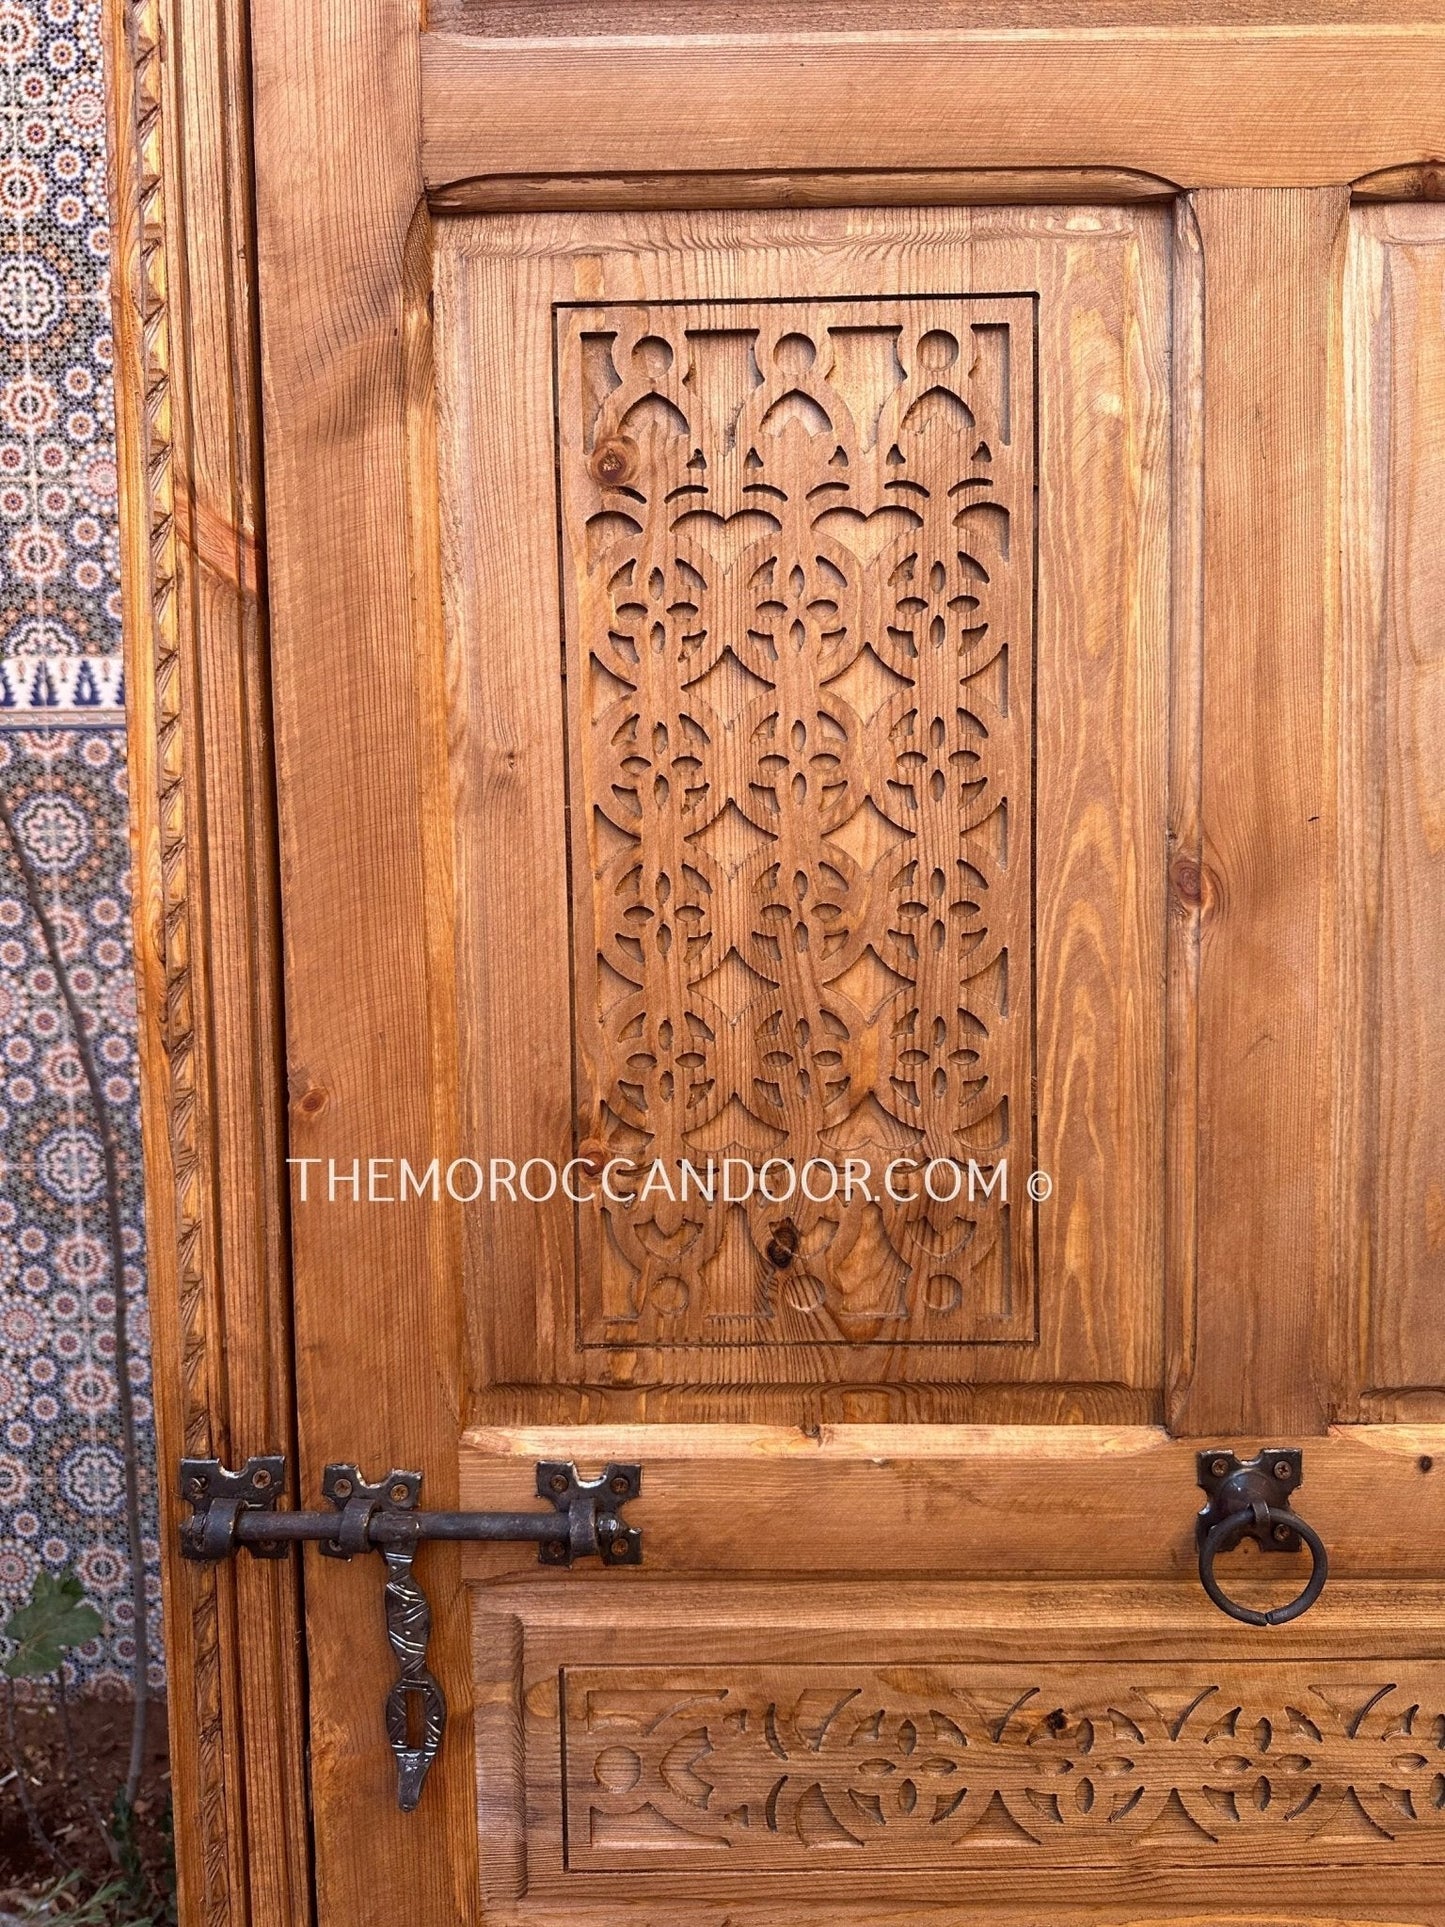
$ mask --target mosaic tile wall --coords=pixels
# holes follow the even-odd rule
[[[132,1377],[144,1435],[152,1651],[160,1652],[144,1286],[134,996],[129,957],[128,861],[108,263],[105,125],[99,0],[0,0],[0,783],[46,895],[78,1000],[85,1013],[123,1152]],[[9,845],[0,829],[0,1615],[30,1591],[37,1569],[73,1566],[106,1622],[103,1635],[75,1656],[74,1678],[90,1686],[128,1687],[135,1648],[122,1495],[122,1464],[101,1145],[66,1014]]]

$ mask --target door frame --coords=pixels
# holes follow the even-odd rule
[[[252,13],[278,31],[269,0],[106,0],[111,64],[117,395],[149,1253],[177,1840],[183,1919],[212,1927],[313,1918],[305,1758],[307,1735],[299,1562],[185,1565],[173,1553],[179,1502],[169,1472],[182,1451],[237,1459],[280,1446],[296,1461],[285,1166],[287,1139],[267,618],[252,109]],[[427,209],[791,205],[1187,195],[1207,225],[1210,197],[1241,188],[1331,186],[1370,199],[1438,198],[1445,145],[1445,24],[1288,27],[1294,6],[1259,6],[1260,28],[1175,29],[1168,0],[1133,0],[1134,27],[939,34],[923,59],[896,36],[807,35],[804,80],[777,64],[778,32],[743,41],[660,35],[628,52],[627,87],[653,145],[639,152],[636,114],[597,119],[587,147],[558,97],[590,104],[619,89],[616,43],[429,40],[425,138],[421,75],[408,44],[418,0],[330,0],[330,19],[311,31],[314,87],[337,93],[366,62],[399,61],[382,136],[426,160],[405,223],[378,243],[403,252]],[[1307,754],[1235,774],[1231,823],[1179,823],[1177,944],[1197,956],[1218,883],[1207,856],[1259,821],[1296,820],[1326,770],[1318,755],[1327,691],[1282,675],[1293,695],[1280,723]],[[857,142],[839,71],[861,61],[890,96],[895,126],[945,128],[925,165],[887,165]],[[798,168],[785,140],[755,142],[744,166],[730,141],[728,114],[777,96],[787,85],[790,135],[829,164]],[[1194,1300],[1194,1325],[1230,1329],[1271,1253],[1238,1223],[1227,1227],[1243,1283]],[[1315,1129],[1278,1129],[1278,1167],[1252,1178],[1284,1195],[1323,1168]],[[1266,1086],[1237,1072],[1203,1101],[1259,1120]],[[1292,846],[1266,851],[1268,862],[1296,864],[1304,901],[1323,907],[1320,851]],[[1186,1429],[1252,1430],[1216,1387]],[[708,114],[675,85],[677,59],[709,66]],[[1260,996],[1214,1013],[1226,1033],[1260,1026]],[[1300,1431],[1319,1426],[1307,1363],[1296,1385]],[[974,110],[962,120],[928,112],[966,80]],[[476,87],[507,99],[507,116],[477,118]],[[545,164],[519,169],[515,142],[528,127]],[[1298,669],[1310,640],[1297,618],[1283,645]],[[1346,71],[1352,97],[1298,86]],[[680,137],[709,164],[671,172]],[[1212,529],[1204,516],[1202,541],[1235,541],[1243,522]],[[1301,1234],[1288,1221],[1270,1232],[1274,1250]],[[1177,1012],[1187,1040],[1205,1005]],[[1072,119],[1057,114],[1058,88],[1071,88]],[[1310,967],[1329,968],[1327,933]]]
[[[294,1461],[278,908],[267,668],[246,0],[106,0],[117,418],[139,1042],[171,1757],[181,1918],[210,1927],[269,1921],[292,1927],[313,1918],[305,1762],[306,1731],[299,1566],[253,1562],[212,1569],[176,1557],[176,1462],[182,1453],[234,1460],[268,1437]]]

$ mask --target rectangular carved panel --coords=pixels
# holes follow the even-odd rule
[[[1167,825],[1173,457],[1172,229],[1166,209],[830,209],[449,218],[437,226],[438,448],[459,1055],[455,1144],[481,1158],[654,1160],[669,1175],[632,1206],[534,1185],[461,1215],[477,1409],[499,1424],[610,1417],[1152,1423],[1162,1399]],[[707,1205],[700,1174],[868,1160],[872,1191]],[[892,1159],[1008,1162],[1008,1201],[888,1196]]]
[[[1221,1863],[1221,1857],[1390,1859],[1401,1849],[1436,1860],[1445,1846],[1445,1681],[1438,1666],[1381,1661],[1211,1662],[1140,1659],[1110,1664],[567,1668],[561,1676],[567,1867],[573,1872],[891,1868],[956,1869],[1077,1863],[1139,1853],[1151,1862]]]
[[[611,1154],[669,1174],[644,1196],[582,1213],[578,1321],[583,1345],[1032,1341],[1036,1326],[1032,1208],[1021,1190],[1033,1134],[1034,296],[561,305],[557,310],[558,426],[566,612],[577,1091],[582,1130]],[[1014,1193],[993,1175],[1011,1163]]]

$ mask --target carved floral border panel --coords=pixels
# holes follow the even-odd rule
[[[1034,299],[1031,295],[558,307],[559,474],[566,618],[579,1140],[673,1175],[649,1197],[581,1214],[578,1324],[583,1345],[1029,1342],[1035,1331],[1031,1206],[1003,1195],[997,1167],[1012,1161],[1016,1193],[1032,1140]],[[971,1159],[980,1179],[949,1197]],[[796,1176],[819,1159],[805,1198]],[[938,1159],[931,1187],[916,1172]]]
[[[1029,1667],[578,1668],[561,1673],[568,1871],[787,1870],[866,1866],[950,1868],[1057,1859],[1062,1864],[1138,1850],[1154,1859],[1217,1859],[1221,1851],[1275,1857],[1379,1857],[1406,1841],[1413,1856],[1445,1849],[1445,1672],[1437,1665],[1338,1660],[1292,1664],[1133,1662]]]

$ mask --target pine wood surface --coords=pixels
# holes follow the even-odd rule
[[[487,1921],[704,1923],[1057,1921],[1086,1923],[1445,1921],[1437,1799],[1442,1384],[1433,1323],[1437,741],[1432,534],[1438,483],[1438,194],[1445,46],[1427,11],[1222,8],[1203,26],[1157,6],[1034,14],[811,7],[792,21],[731,5],[690,36],[665,4],[588,12],[436,1],[424,37],[411,4],[252,9],[253,110],[237,19],[148,2],[112,15],[123,110],[121,406],[131,657],[158,1398],[163,1437],[237,1458],[287,1441],[294,1397],[300,1498],[329,1458],[424,1467],[427,1502],[526,1503],[534,1456],[642,1460],[645,1572],[538,1576],[504,1548],[423,1555],[452,1727],[418,1815],[398,1816],[379,1710],[391,1675],[373,1566],[305,1560],[305,1701],[295,1628],[296,1565],[168,1571],[182,1885],[191,1919],[450,1922]],[[572,1144],[571,945],[588,878],[567,872],[567,781],[558,717],[568,548],[601,502],[556,495],[549,304],[747,303],[819,301],[1048,294],[1037,373],[1040,650],[1034,792],[1040,1115],[1065,1163],[1125,1151],[1138,1184],[1075,1189],[1040,1230],[1041,1348],[938,1347],[926,1376],[903,1346],[777,1346],[732,1364],[621,1347],[595,1372],[568,1313],[571,1227],[523,1212],[488,1229],[456,1210],[294,1212],[283,1238],[281,1156],[459,1147],[478,1121]],[[1229,1625],[1188,1577],[1195,1446],[1305,1442],[1303,1509],[1331,1543],[1337,1577],[1306,1620],[1264,1636]],[[907,1761],[958,1766],[942,1713],[981,1692],[1047,1698],[1067,1785],[1105,1727],[1142,1787],[1141,1840],[1121,1847],[1084,1799],[1040,1822],[1029,1742],[957,1726],[1000,1775],[987,1827],[939,1850]],[[719,1808],[772,1798],[770,1718],[789,1772],[756,1833],[699,1804],[695,1731],[719,1754]],[[1155,1688],[1228,1701],[1209,1739],[1186,1719],[1167,1752],[1137,1699]],[[830,1765],[814,1801],[796,1762],[874,1744],[867,1785]],[[861,1723],[817,1725],[807,1693],[876,1700]],[[277,923],[284,927],[287,1135],[281,1131]],[[1224,1772],[1250,1791],[1215,1823],[1200,1802]],[[589,720],[573,674],[569,731]]]
[[[726,1425],[472,1428],[462,1436],[462,1488],[470,1505],[510,1508],[525,1501],[532,1461],[584,1452],[593,1472],[610,1460],[643,1462],[644,1491],[627,1516],[647,1530],[647,1570],[699,1573],[800,1572],[992,1575],[1025,1573],[1185,1579],[1195,1571],[1194,1515],[1199,1505],[1195,1445],[1148,1426],[825,1426],[816,1435],[794,1428]],[[1335,1574],[1344,1579],[1429,1578],[1439,1572],[1438,1529],[1445,1512],[1445,1482],[1437,1471],[1445,1434],[1433,1426],[1342,1427],[1309,1446],[1299,1508],[1326,1538]],[[1244,1546],[1228,1570],[1246,1586],[1274,1584],[1276,1601],[1299,1587],[1309,1570],[1305,1555],[1255,1556]],[[525,1549],[479,1545],[465,1554],[471,1576],[523,1570],[536,1561]]]
[[[460,1143],[521,1146],[561,1163],[582,1142],[635,1151],[639,1126],[666,1133],[661,1098],[629,1083],[640,1015],[713,1035],[692,1074],[712,1095],[645,1155],[705,1161],[741,1144],[758,1156],[867,1155],[878,1187],[890,1156],[1007,1155],[1011,1165],[1011,1223],[987,1203],[929,1214],[756,1206],[716,1251],[709,1239],[727,1215],[686,1217],[702,1253],[672,1258],[678,1229],[552,1201],[468,1212],[468,1299],[479,1363],[473,1399],[498,1416],[533,1412],[571,1383],[655,1417],[762,1414],[1148,1417],[1161,1411],[1162,1140],[1164,876],[1132,855],[1163,832],[1168,664],[1146,640],[1168,626],[1170,435],[1162,397],[1171,223],[1159,213],[1103,210],[1058,217],[1033,212],[534,220],[449,227],[438,266],[446,600],[459,703],[454,732],[461,1051],[467,1065]],[[910,813],[903,675],[857,647],[868,607],[920,539],[863,474],[831,525],[891,540],[876,561],[825,531],[853,614],[839,617],[855,655],[831,662],[834,716],[819,715],[825,758],[846,737],[851,795],[834,808],[832,862],[857,873],[774,1019],[730,1006],[765,980],[765,942],[728,923],[765,834],[722,798],[733,794],[765,825],[771,723],[709,721],[763,682],[730,655],[717,664],[704,718],[709,775],[692,775],[701,827],[682,846],[712,879],[687,931],[696,956],[674,1012],[665,952],[633,1005],[616,987],[638,979],[627,912],[614,939],[609,917],[631,814],[612,801],[626,769],[595,775],[582,758],[589,728],[606,751],[624,729],[611,708],[577,709],[590,675],[615,699],[618,669],[595,668],[611,617],[581,609],[627,559],[569,568],[570,712],[548,653],[514,647],[517,625],[556,630],[547,524],[494,513],[501,492],[545,500],[555,457],[545,371],[553,351],[550,303],[591,293],[573,328],[676,342],[680,400],[689,327],[769,328],[785,345],[829,313],[857,341],[903,325],[912,306],[824,304],[882,275],[920,302],[919,339],[972,310],[922,296],[960,276],[977,288],[1041,287],[1039,474],[1046,496],[1072,506],[1041,534],[1034,616],[1027,467],[997,486],[1019,519],[1012,582],[986,531],[967,537],[997,578],[965,618],[981,628],[975,707],[994,718],[985,761],[968,751],[968,791],[1008,792],[1013,858],[994,868],[999,802],[978,809],[977,848],[947,825],[948,860],[970,859],[965,900],[993,876],[986,921],[1011,960],[978,951],[957,998],[887,935],[880,890],[909,882]],[[578,493],[563,540],[622,525],[642,488],[674,493],[647,465],[608,498],[584,475],[580,425],[562,415],[562,453]],[[954,1001],[976,1004],[945,1118],[906,1079],[922,1032],[957,1030]],[[829,1045],[830,1111],[801,1095],[809,1066],[778,1073],[748,1040],[805,1024]],[[1061,1209],[1032,1212],[1022,1186],[1035,1162],[1069,1188]],[[979,304],[985,340],[1009,312],[1025,372],[1034,352],[1029,314]],[[943,440],[933,495],[952,503],[969,453]],[[731,583],[723,561],[695,544],[670,566]],[[779,477],[816,456],[803,429],[771,459]],[[758,414],[807,399],[775,376],[750,405]],[[1010,456],[1032,461],[1031,376]],[[1012,724],[995,709],[1000,644],[1008,647]],[[674,402],[620,387],[629,422]],[[638,294],[673,303],[706,288],[711,307],[637,309]],[[772,1238],[792,1232],[802,1241],[792,1267],[768,1259]],[[635,738],[661,727],[651,683]],[[744,516],[716,480],[708,514]],[[1005,967],[1015,1014],[1005,1026],[994,986]],[[569,806],[561,750],[567,734],[577,747]],[[1034,1296],[1034,1237],[1042,1275],[1069,1282]],[[934,376],[901,390],[900,420]],[[633,1292],[650,1296],[641,1325],[626,1315]],[[577,834],[604,803],[617,822]],[[824,300],[781,301],[801,280]],[[991,1270],[1012,1234],[1012,1272]],[[947,1257],[974,1217],[967,1255]],[[744,627],[719,601],[714,625]],[[1100,487],[1075,485],[1081,459]]]
[[[1042,29],[1212,26],[1237,27],[1445,23],[1445,8],[1436,0],[798,0],[789,10],[783,32],[940,31],[985,28]],[[424,23],[429,30],[492,37],[584,36],[694,34],[704,26],[715,35],[779,31],[779,21],[773,0],[714,0],[704,19],[690,0],[518,0],[427,0]]]
[[[1407,1846],[1399,1836],[1400,1808],[1381,1805],[1374,1761],[1432,1725],[1424,1710],[1440,1690],[1438,1590],[1341,1586],[1320,1618],[1283,1630],[1266,1658],[1244,1656],[1193,1587],[1113,1584],[1041,1591],[1024,1584],[918,1582],[906,1589],[854,1584],[659,1581],[634,1573],[626,1601],[579,1574],[485,1589],[474,1625],[484,1825],[496,1848],[483,1879],[493,1915],[511,1922],[604,1918],[607,1906],[659,1923],[681,1904],[697,1919],[762,1921],[777,1907],[827,1906],[830,1919],[1002,1919],[1059,1918],[1059,1878],[1067,1874],[1070,1920],[1152,1919],[1190,1866],[1226,1919],[1250,1918],[1250,1882],[1275,1882],[1274,1921],[1331,1920],[1348,1893],[1351,1919],[1439,1920],[1440,1836],[1433,1812]],[[699,1655],[696,1625],[707,1616],[709,1653]],[[1048,1657],[1039,1656],[1039,1620],[1049,1625]]]
[[[114,299],[136,942],[147,1191],[147,1278],[158,1446],[170,1735],[181,1909],[188,1924],[298,1923],[311,1918],[304,1782],[305,1717],[296,1572],[243,1563],[202,1569],[178,1559],[172,1532],[182,1509],[174,1467],[182,1453],[242,1458],[265,1439],[294,1452],[280,1037],[280,970],[266,625],[259,556],[262,541],[250,165],[242,9],[156,2],[106,10],[115,92],[111,147],[117,229]],[[184,68],[167,64],[166,47],[186,46]],[[206,220],[182,220],[187,204],[207,208]]]
[[[448,958],[431,947],[447,913],[431,844],[447,825],[418,802],[439,792],[429,762],[439,710],[428,593],[428,496],[408,488],[409,463],[425,463],[432,386],[427,365],[426,294],[407,274],[421,184],[416,173],[418,85],[414,10],[402,0],[309,12],[267,0],[254,10],[258,254],[273,682],[287,1009],[290,1152],[343,1158],[384,1137],[426,1143],[445,1092],[447,1054],[434,1048],[433,1024],[447,1008]],[[430,1658],[450,1701],[449,1742],[417,1815],[400,1814],[381,1712],[394,1671],[373,1560],[308,1572],[309,1783],[317,1917],[362,1922],[397,1910],[436,1927],[477,1916],[465,1611],[454,1555],[427,1562],[434,1627]],[[412,1210],[385,1227],[361,1212],[344,1228],[299,1211],[292,1217],[298,1449],[309,1499],[328,1460],[423,1468],[428,1504],[446,1506],[454,1490],[460,1379],[465,1371],[443,1222]]]
[[[1187,188],[1324,186],[1445,154],[1445,56],[1435,27],[1407,25],[1115,28],[827,33],[668,34],[526,40],[431,32],[423,37],[423,174],[429,190],[490,175],[752,169],[1046,167],[1141,170]]]

